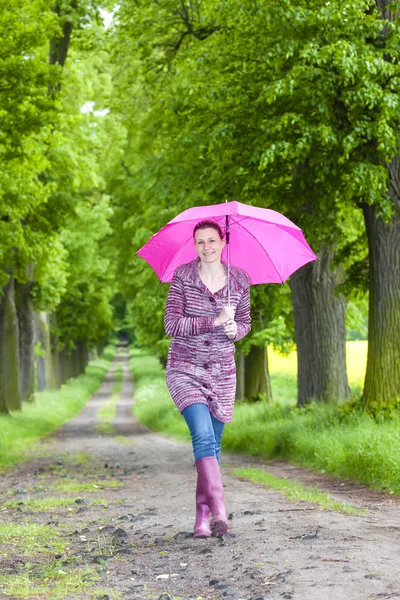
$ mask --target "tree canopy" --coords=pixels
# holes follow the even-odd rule
[[[350,302],[349,323],[365,329],[366,295],[369,288],[369,354],[365,396],[368,406],[400,396],[400,350],[395,340],[400,333],[400,283],[395,276],[400,253],[399,123],[400,117],[399,16],[397,3],[369,0],[284,0],[278,3],[253,0],[183,0],[121,1],[118,5],[82,0],[10,0],[0,13],[1,78],[0,97],[0,277],[3,290],[12,277],[21,284],[31,281],[35,308],[56,315],[53,334],[60,348],[72,349],[82,339],[92,347],[104,339],[114,326],[113,305],[126,305],[125,326],[137,344],[165,359],[169,343],[162,326],[167,286],[160,286],[151,268],[135,255],[140,246],[175,215],[190,206],[211,204],[233,199],[281,211],[302,228],[315,251],[329,254],[327,273],[334,269],[331,293]],[[253,333],[240,347],[247,354],[252,346],[272,344],[284,351],[293,343],[296,333],[289,285],[252,289]],[[387,374],[377,387],[372,373],[378,368]],[[106,27],[101,16],[107,10],[112,23]]]

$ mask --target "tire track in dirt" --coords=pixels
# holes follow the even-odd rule
[[[191,535],[194,521],[194,495],[196,475],[190,445],[148,431],[132,415],[133,384],[128,369],[127,353],[123,351],[116,358],[114,365],[122,362],[124,375],[122,390],[118,401],[113,434],[100,433],[96,428],[98,409],[109,399],[113,383],[113,370],[77,418],[64,425],[53,437],[49,450],[0,478],[0,492],[3,496],[18,489],[34,490],[39,483],[46,488],[32,493],[44,498],[60,478],[86,483],[93,482],[94,489],[82,492],[71,512],[62,508],[37,513],[23,509],[23,518],[38,523],[53,523],[69,540],[68,552],[59,558],[61,564],[71,556],[77,557],[97,573],[98,580],[90,591],[67,595],[68,600],[102,598],[134,600],[158,598],[262,600],[288,598],[303,600],[376,600],[380,598],[400,598],[400,561],[398,549],[400,525],[400,508],[398,500],[346,482],[322,477],[284,463],[270,463],[234,455],[222,457],[227,508],[231,514],[232,535],[196,541]],[[282,493],[230,476],[231,467],[263,466],[277,476],[294,478],[314,485],[318,482],[341,500],[369,508],[364,516],[354,516],[320,510],[313,504],[287,501]],[[21,512],[11,509],[0,514],[6,519],[21,520]],[[108,594],[96,595],[95,586],[107,586]],[[104,498],[104,504],[95,505],[95,498]],[[10,560],[5,559],[6,568],[10,568]],[[78,460],[78,456],[86,456],[87,460]]]

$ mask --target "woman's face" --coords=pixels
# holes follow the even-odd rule
[[[213,228],[198,229],[195,234],[195,248],[202,262],[209,263],[219,262],[221,257],[222,251],[225,246],[225,240],[221,239],[217,230]]]

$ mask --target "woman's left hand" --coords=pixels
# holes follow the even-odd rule
[[[224,323],[224,332],[226,336],[230,339],[234,339],[236,337],[237,331],[237,323],[232,319],[230,319]]]

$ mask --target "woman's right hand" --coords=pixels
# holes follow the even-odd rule
[[[223,307],[223,308],[220,313],[216,318],[214,322],[215,327],[216,326],[222,326],[228,321],[232,319],[234,319],[235,313],[235,308],[230,306],[228,307]]]

